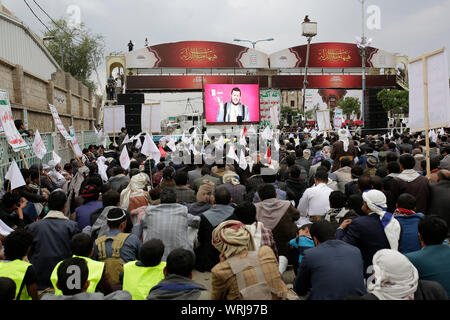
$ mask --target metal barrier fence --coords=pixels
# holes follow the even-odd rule
[[[34,136],[24,138],[29,147],[30,148],[22,150],[25,159],[29,167],[36,163],[47,163],[53,158],[52,151],[54,151],[62,158],[61,162],[61,166],[70,162],[70,159],[75,158],[75,156],[71,148],[67,142],[59,132],[52,132],[48,133],[40,133],[41,136],[47,149],[47,152],[41,161],[35,154],[32,147]],[[19,168],[25,168],[25,166],[19,152],[14,152],[7,142],[6,137],[2,134],[0,137],[0,180],[3,185],[4,181],[4,177],[6,174],[13,159],[17,162]],[[98,145],[97,135],[96,135],[95,131],[79,131],[75,133],[81,149],[86,148],[91,144]]]

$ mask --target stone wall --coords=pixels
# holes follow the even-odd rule
[[[48,104],[54,105],[57,109],[63,123],[68,131],[73,119],[74,126],[76,131],[85,130],[91,130],[96,120],[94,117],[99,112],[92,110],[97,108],[95,98],[92,91],[69,74],[60,70],[52,74],[51,79],[48,80],[40,78],[23,69],[21,65],[15,65],[5,60],[0,58],[0,89],[8,90],[9,94],[12,111],[15,119],[28,120],[28,128],[42,132],[50,132],[56,129],[49,109]]]

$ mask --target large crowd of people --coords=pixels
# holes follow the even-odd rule
[[[10,182],[5,179],[0,203],[0,300],[188,300],[283,299],[304,300],[444,300],[450,295],[450,248],[447,244],[450,228],[450,142],[444,129],[430,139],[430,174],[426,168],[425,136],[421,133],[391,131],[384,135],[358,135],[346,129],[320,134],[308,128],[295,129],[283,128],[279,137],[279,157],[277,166],[262,163],[260,155],[244,171],[236,160],[234,164],[174,163],[169,146],[161,145],[166,155],[157,162],[141,153],[135,142],[121,145],[111,143],[108,147],[92,145],[83,150],[83,162],[73,158],[69,163],[34,164],[28,169],[20,169],[26,185],[11,190]],[[194,272],[211,272],[210,286],[199,283],[193,278]],[[127,148],[130,160],[129,168],[123,169],[119,159],[122,148]],[[99,162],[107,166],[106,172],[99,172]],[[295,278],[289,281],[286,273],[292,270]]]

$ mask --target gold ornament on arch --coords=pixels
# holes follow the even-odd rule
[[[184,48],[180,50],[180,58],[185,61],[214,61],[218,58],[213,49],[203,48]]]

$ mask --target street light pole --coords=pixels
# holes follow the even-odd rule
[[[248,42],[252,44],[253,49],[255,49],[256,42],[257,43],[263,41],[272,41],[275,39],[273,38],[264,39],[253,41],[250,40],[236,39],[236,38],[232,40],[235,41]]]
[[[306,92],[307,80],[307,75],[309,60],[309,58],[310,44],[313,36],[317,35],[317,23],[315,22],[311,22],[307,15],[306,15],[303,22],[302,23],[302,35],[306,37],[307,37],[307,49],[305,67],[305,71],[303,84],[302,103],[302,113],[305,120],[306,120],[305,111],[305,101],[306,95],[305,97]]]
[[[306,57],[305,70],[303,85],[302,102],[302,112],[304,116],[305,110],[305,96],[307,84],[307,75],[309,59],[310,43],[312,39],[312,37],[308,37],[307,42],[308,40]]]
[[[366,46],[366,41],[364,33],[364,24],[365,20],[364,13],[365,13],[364,8],[365,8],[364,4],[364,0],[361,0],[362,8],[361,6],[362,20],[362,40],[361,38],[362,44],[362,97],[361,112],[362,124],[362,128],[364,128],[364,120],[365,100],[365,94],[366,76],[365,72],[366,56],[366,51],[365,44]]]

